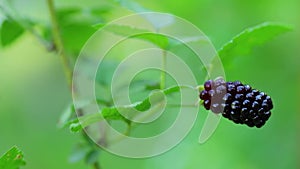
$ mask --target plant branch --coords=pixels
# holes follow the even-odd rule
[[[162,67],[160,81],[160,88],[161,90],[165,89],[166,78],[166,74],[165,70],[166,71],[167,58],[166,54],[167,56],[167,54],[166,50],[163,50],[162,59]]]
[[[130,121],[128,124],[127,122],[127,128],[125,132],[124,133],[125,136],[129,136],[132,128],[132,125]]]
[[[67,82],[69,86],[71,91],[72,91],[72,76],[73,72],[67,55],[64,46],[63,41],[60,34],[59,27],[55,10],[55,8],[53,0],[47,0],[47,2],[50,14],[52,27],[52,32],[55,46],[60,56],[63,67]],[[94,163],[93,164],[93,168],[96,169],[101,169],[99,162],[98,161]],[[87,133],[82,133],[85,134]]]
[[[64,70],[65,75],[67,80],[67,82],[71,90],[72,90],[72,69],[68,58],[66,54],[64,46],[63,41],[60,34],[59,27],[56,15],[54,4],[53,0],[47,0],[49,10],[51,19],[52,28],[52,32],[54,40],[54,43],[60,56]]]

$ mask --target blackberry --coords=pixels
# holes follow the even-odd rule
[[[255,127],[259,128],[264,125],[271,115],[271,109],[273,108],[273,104],[270,96],[265,93],[258,90],[254,89],[249,85],[245,85],[239,81],[229,82],[225,82],[223,78],[218,78],[215,80],[209,80],[204,83],[204,89],[201,91],[199,96],[202,101],[203,99],[203,104],[206,110],[210,110],[217,114],[221,113],[223,117],[224,117],[238,124],[245,124],[250,127]]]

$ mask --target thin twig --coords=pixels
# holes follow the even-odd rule
[[[64,47],[63,41],[60,34],[59,27],[56,15],[54,4],[53,0],[47,0],[49,10],[51,19],[52,27],[52,32],[54,40],[54,43],[59,54],[61,59],[68,85],[69,85],[71,92],[72,90],[72,74],[73,72],[67,55]],[[96,169],[101,169],[100,165],[98,161],[97,161],[93,164],[93,168]],[[85,134],[87,133],[82,133]],[[86,136],[87,138],[87,135]]]
[[[63,41],[60,34],[59,27],[56,15],[54,4],[53,0],[47,0],[49,10],[51,19],[52,27],[52,32],[54,40],[54,43],[60,56],[64,70],[65,75],[67,80],[67,82],[71,90],[72,90],[72,69],[67,55],[66,54],[64,46]]]
[[[125,136],[129,136],[132,128],[132,126],[131,122],[128,122],[127,124],[127,128],[125,132],[124,133]]]
[[[165,89],[166,83],[165,85],[166,81],[166,71],[165,73],[166,69],[167,59],[167,54],[166,50],[163,50],[162,59],[162,67],[160,81],[160,88],[161,90]]]

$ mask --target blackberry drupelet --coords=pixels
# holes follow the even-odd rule
[[[215,80],[209,80],[204,83],[204,90],[201,91],[199,96],[203,103],[205,109],[210,110],[215,113],[222,113],[223,117],[224,117],[238,124],[245,124],[250,127],[256,126],[258,129],[264,125],[271,115],[271,109],[273,108],[273,104],[270,96],[265,93],[252,88],[251,86],[242,84],[240,81],[229,82],[225,82],[223,78],[218,78]]]

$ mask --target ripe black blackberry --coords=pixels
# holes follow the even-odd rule
[[[271,114],[271,109],[273,108],[273,104],[270,96],[264,93],[252,88],[251,86],[242,84],[240,81],[230,82],[224,82],[223,78],[219,78],[215,80],[209,80],[204,83],[204,89],[200,93],[200,98],[203,102],[205,109],[210,110],[215,113],[222,113],[223,117],[227,118],[232,121],[238,124],[245,124],[251,127],[255,126],[258,128],[262,127],[269,118]]]

